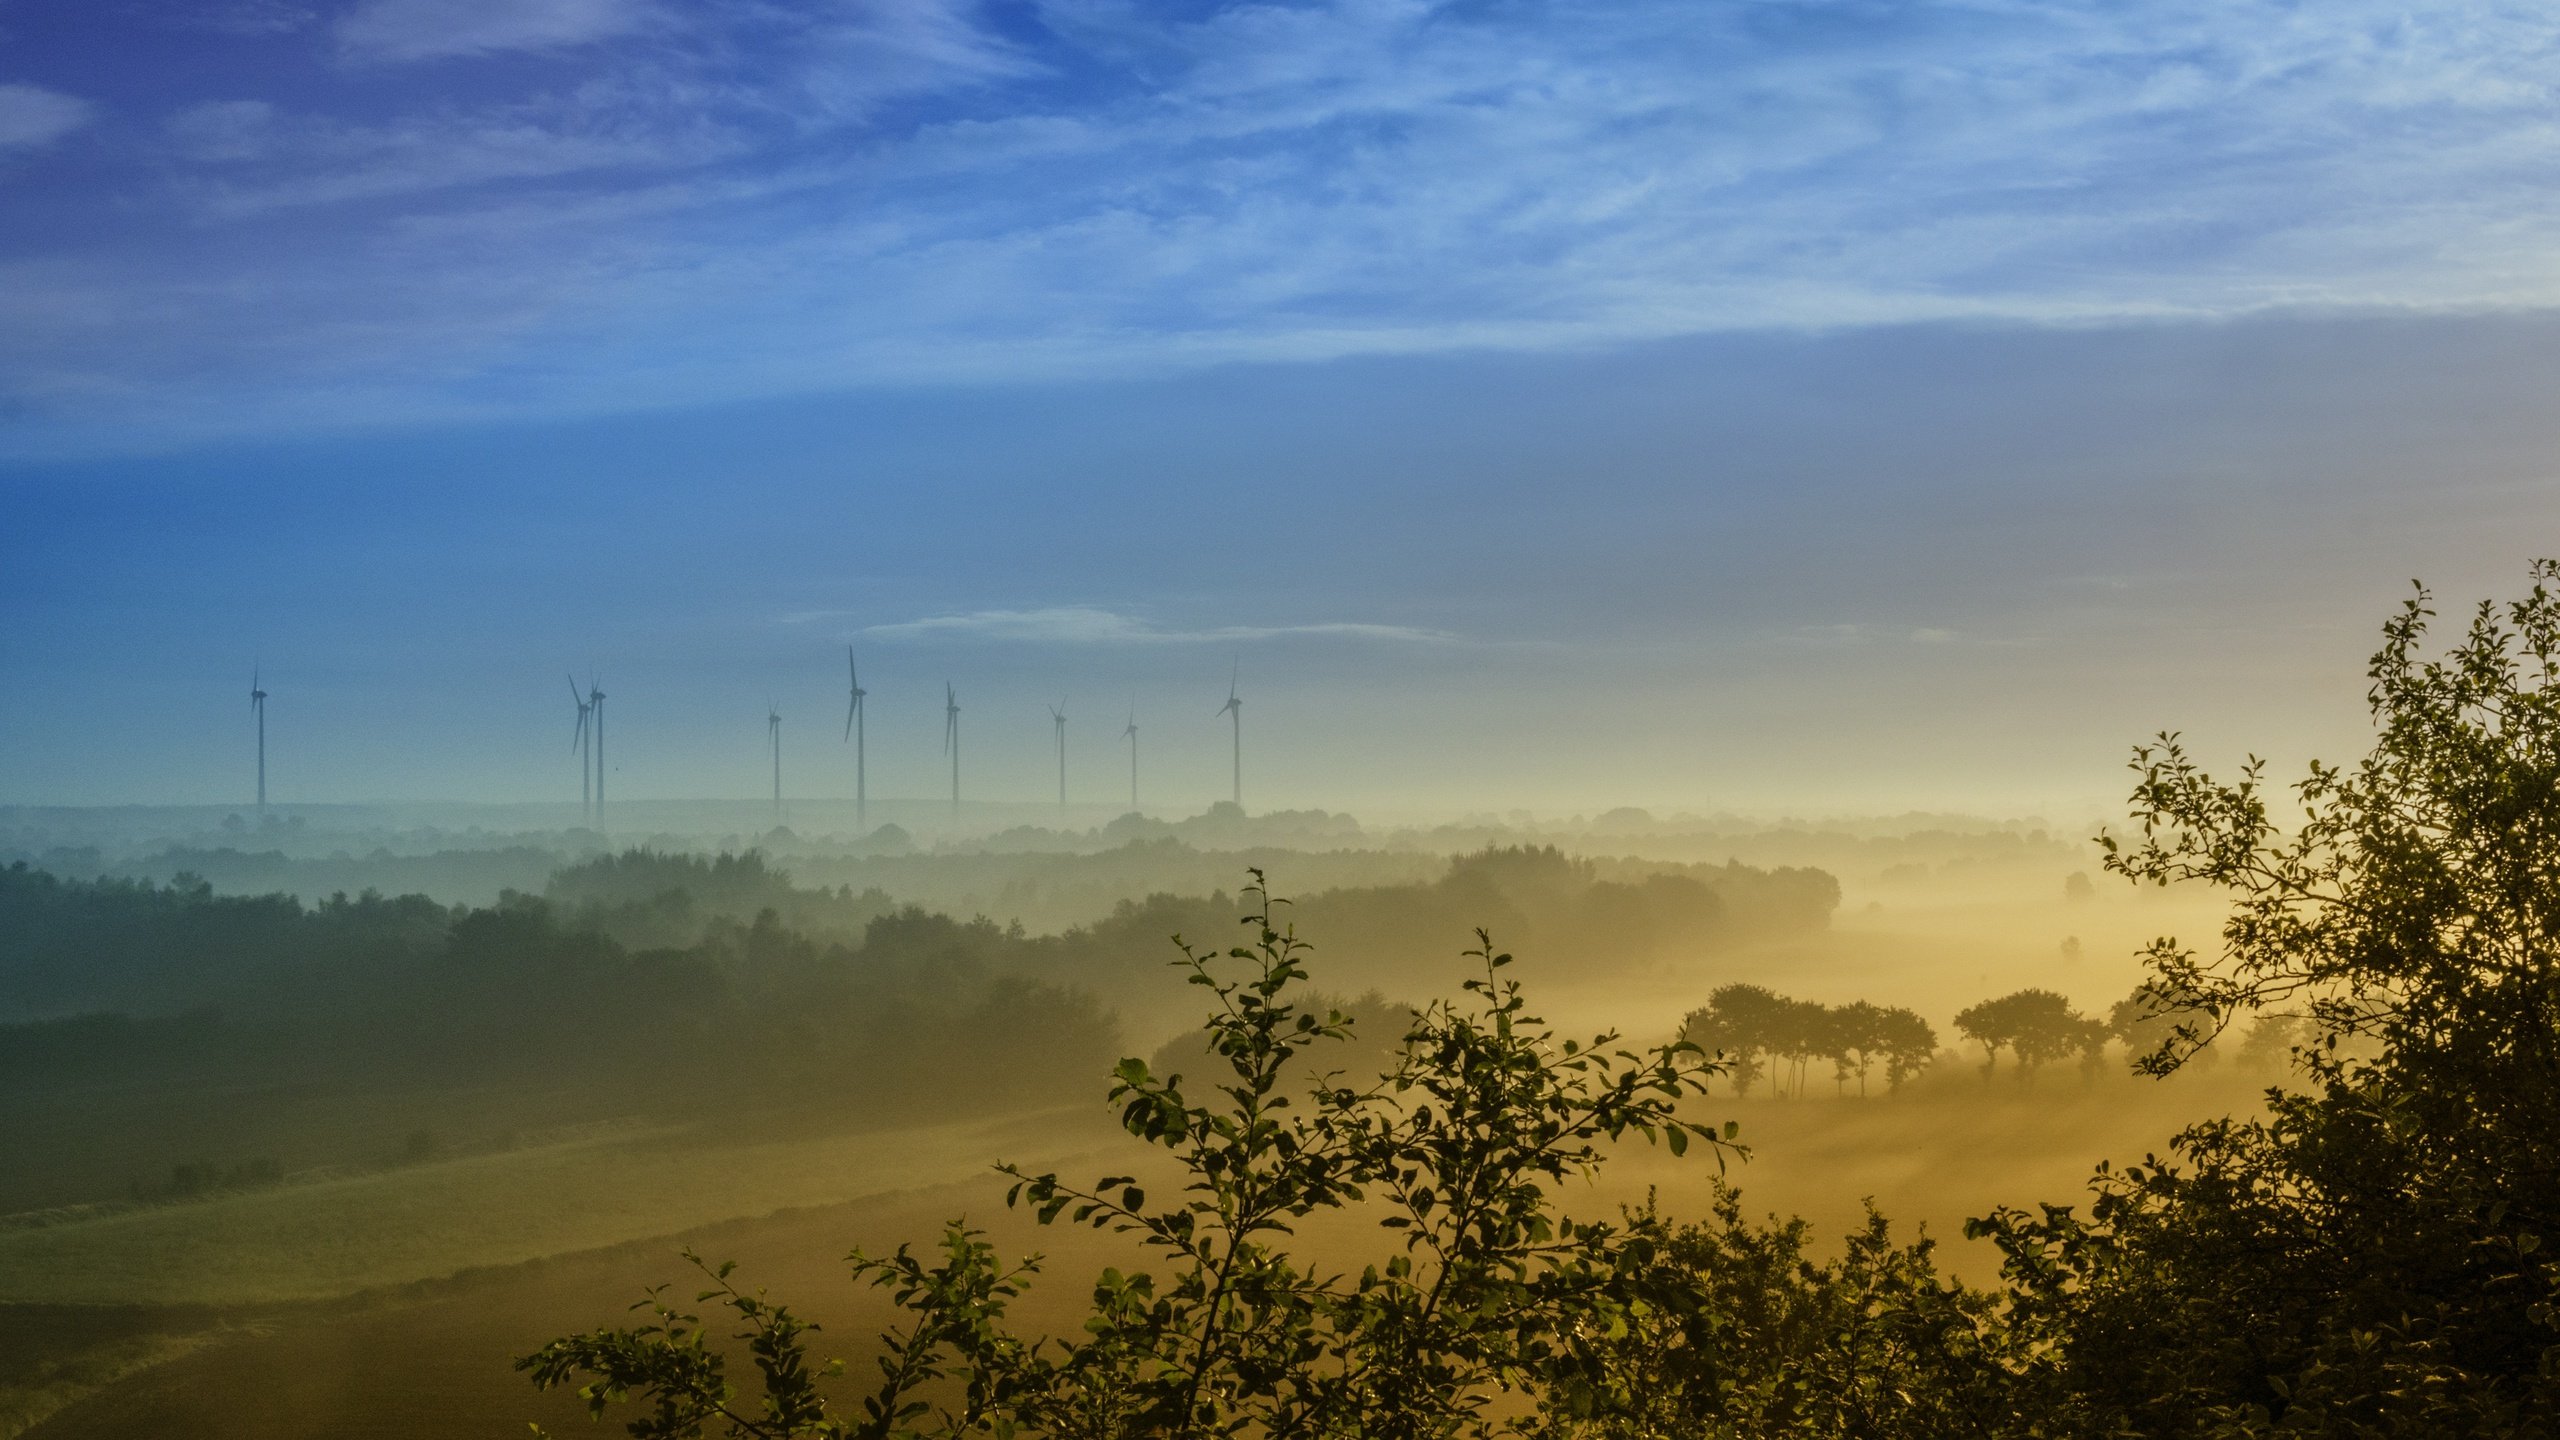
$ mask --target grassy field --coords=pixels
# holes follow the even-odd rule
[[[583,1140],[39,1224],[0,1227],[0,1302],[174,1305],[252,1305],[320,1299],[694,1228],[717,1221],[943,1183],[979,1173],[993,1154],[1056,1154],[1097,1133],[1089,1107],[997,1124],[973,1121],[841,1135],[734,1141],[703,1128],[628,1131]]]
[[[658,1188],[661,1218],[689,1205],[718,1209],[715,1183],[750,1174],[812,1194],[824,1188],[798,1165],[833,1165],[840,1182],[882,1181],[868,1196],[504,1265],[493,1262],[501,1244],[538,1252],[554,1222],[523,1217],[472,1232],[484,1269],[336,1301],[244,1309],[139,1311],[74,1362],[118,1383],[75,1402],[30,1433],[33,1440],[130,1440],[182,1434],[201,1440],[516,1434],[532,1418],[562,1434],[591,1433],[574,1403],[532,1393],[510,1361],[552,1335],[618,1322],[645,1285],[669,1281],[688,1294],[679,1246],[741,1261],[745,1281],[766,1286],[827,1326],[822,1349],[859,1360],[883,1312],[844,1281],[844,1252],[929,1238],[954,1215],[989,1227],[1006,1250],[1048,1254],[1046,1277],[1017,1315],[1031,1327],[1072,1328],[1094,1269],[1130,1260],[1114,1238],[1071,1229],[1039,1230],[1003,1210],[1000,1187],[980,1167],[999,1154],[1057,1159],[1071,1173],[1151,1169],[1098,1105],[993,1124],[784,1145],[700,1147],[682,1163],[706,1179]],[[1835,1239],[1871,1195],[1904,1233],[1921,1226],[1944,1241],[1949,1268],[1979,1282],[1991,1278],[1995,1256],[1960,1237],[1960,1220],[1997,1204],[2074,1199],[2092,1163],[2154,1150],[2184,1118],[2247,1105],[2255,1080],[2226,1069],[2164,1085],[2115,1077],[2085,1088],[2073,1074],[2048,1075],[2038,1090],[1952,1074],[1923,1092],[1885,1101],[1706,1101],[1701,1111],[1739,1120],[1754,1157],[1725,1173],[1743,1189],[1747,1210],[1805,1213]],[[1570,1212],[1596,1216],[1655,1190],[1668,1214],[1700,1214],[1717,1169],[1712,1161],[1631,1149],[1596,1184],[1561,1197]],[[555,1172],[591,1182],[656,1173],[637,1147]],[[1312,1228],[1309,1243],[1374,1253],[1384,1242],[1359,1223]],[[235,1249],[227,1263],[243,1274],[284,1259],[272,1239]],[[447,1236],[440,1249],[413,1250],[422,1266],[463,1253],[462,1239]],[[139,1374],[114,1362],[139,1355],[161,1361]],[[621,1212],[636,1229],[654,1223],[636,1204]],[[895,1156],[860,1153],[873,1144],[913,1145]],[[299,1284],[317,1286],[323,1273],[304,1265]]]

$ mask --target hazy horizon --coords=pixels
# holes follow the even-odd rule
[[[2524,375],[2494,363],[2545,322],[2336,323],[2142,332],[1975,332],[1958,337],[1989,361],[2095,357],[2099,374],[2010,376],[2068,390],[2069,415],[2021,408],[2017,383],[1946,408],[1895,397],[1899,417],[1722,403],[1709,375],[1646,395],[1593,382],[1615,414],[1537,416],[1444,394],[1435,425],[1405,412],[1365,416],[1366,433],[1302,440],[1292,458],[1261,449],[1291,412],[1362,389],[1336,368],[1265,377],[1278,394],[1224,394],[1228,435],[1160,437],[1165,454],[1103,492],[1035,484],[1036,457],[960,433],[1005,396],[949,397],[936,429],[1002,467],[934,493],[825,484],[826,443],[794,439],[790,473],[713,503],[692,488],[720,446],[780,444],[695,415],[578,430],[407,436],[395,455],[330,441],[241,453],[18,470],[9,603],[27,622],[10,647],[4,800],[47,803],[214,802],[247,793],[247,681],[260,665],[270,700],[272,794],[307,800],[552,797],[575,792],[562,673],[605,679],[616,791],[631,798],[764,793],[770,696],[785,715],[786,783],[802,794],[850,793],[843,645],[856,644],[869,692],[874,793],[946,794],[941,686],[955,684],[963,706],[964,794],[1034,801],[1056,789],[1047,706],[1064,696],[1074,786],[1095,796],[1126,793],[1119,738],[1134,701],[1142,736],[1142,789],[1212,800],[1226,791],[1227,727],[1213,715],[1238,664],[1246,707],[1246,802],[1256,808],[2088,809],[2118,797],[2126,747],[2156,728],[2185,726],[2207,750],[2350,754],[2362,731],[2351,703],[2380,621],[2422,576],[2449,606],[2495,592],[2541,547],[2534,480],[2550,424]],[[2267,351],[2200,424],[2161,432],[2163,397],[2120,395],[2142,368],[2109,351],[2168,350],[2182,365],[2223,344]],[[1767,340],[1817,380],[1825,362],[1895,360],[1876,372],[1879,392],[1956,386],[1901,334]],[[2321,353],[2345,337],[2461,362],[2481,381],[2320,389]],[[1065,453],[1094,478],[1110,449],[1099,413],[1205,422],[1196,403],[1073,405],[1052,393],[1014,420],[1075,442]],[[1551,494],[1498,426],[1577,431],[1553,442],[1558,467],[1606,473]],[[1248,454],[1263,473],[1298,463],[1330,479],[1186,483],[1192,468]],[[1479,361],[1527,404],[1555,361]],[[832,562],[879,506],[881,562]],[[844,448],[865,444],[843,415],[796,418]],[[1394,494],[1377,477],[1434,455],[1428,476]],[[336,465],[395,465],[410,480],[337,479]],[[603,478],[626,459],[645,472],[626,503]],[[965,517],[1010,505],[1022,522],[981,532]],[[627,503],[612,524],[580,538],[582,511]],[[2462,421],[2469,464],[2429,453]],[[1753,472],[1752,483],[1695,483],[1695,472]],[[1624,465],[1561,457],[1583,440]],[[1255,516],[1261,535],[1229,529],[1228,509]]]

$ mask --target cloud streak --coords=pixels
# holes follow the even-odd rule
[[[1729,5],[1627,0],[1559,13],[1376,0],[1227,9],[1182,22],[1110,0],[1053,0],[1002,28],[965,0],[853,3],[817,11],[675,12],[618,0],[374,0],[338,21],[339,44],[388,68],[376,103],[349,107],[338,84],[203,96],[172,108],[159,142],[65,199],[132,233],[105,251],[15,240],[0,261],[43,286],[0,296],[0,403],[69,425],[274,429],[492,414],[554,415],[916,382],[964,383],[1470,349],[1555,350],[1742,329],[1828,329],[1946,319],[2071,325],[2306,309],[2462,312],[2560,306],[2558,17],[2509,4],[2292,3]],[[40,145],[85,114],[18,127]]]
[[[652,29],[663,22],[652,7],[629,0],[366,0],[343,15],[332,29],[344,54],[361,61],[400,63],[511,51],[542,50],[590,44]]]
[[[1102,608],[1070,606],[1027,610],[984,610],[867,626],[855,633],[863,637],[892,641],[945,640],[1052,645],[1100,645],[1107,646],[1225,644],[1301,638],[1329,638],[1404,644],[1447,644],[1458,640],[1453,634],[1428,628],[1373,623],[1337,622],[1272,626],[1225,626],[1186,630],[1163,628],[1143,619]],[[836,612],[821,612],[786,618],[802,621],[824,618]]]
[[[94,108],[86,101],[34,85],[9,83],[0,85],[0,151],[46,146],[90,122]]]

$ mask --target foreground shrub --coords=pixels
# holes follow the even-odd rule
[[[1130,1135],[1167,1153],[1183,1179],[1175,1198],[1154,1203],[1130,1175],[1084,1185],[1012,1169],[1008,1201],[1038,1216],[1125,1233],[1162,1261],[1164,1271],[1104,1272],[1082,1334],[1068,1339],[1018,1337],[1005,1320],[1037,1264],[1004,1265],[982,1235],[955,1222],[936,1251],[852,1256],[855,1277],[886,1289],[907,1319],[882,1339],[876,1382],[848,1415],[828,1392],[837,1368],[811,1360],[805,1321],[712,1268],[697,1302],[725,1308],[756,1375],[747,1397],[702,1318],[654,1295],[649,1323],[556,1340],[519,1363],[542,1388],[575,1383],[595,1415],[635,1397],[648,1412],[628,1424],[636,1436],[1227,1435],[1426,1437],[1484,1435],[1512,1428],[1541,1399],[1571,1391],[1584,1413],[1601,1414],[1612,1382],[1595,1340],[1626,1331],[1640,1301],[1627,1279],[1645,1273],[1659,1245],[1648,1226],[1574,1220],[1555,1210],[1554,1189],[1600,1165],[1607,1145],[1634,1133],[1683,1153],[1696,1141],[1722,1153],[1733,1137],[1677,1114],[1717,1067],[1688,1043],[1631,1051],[1607,1033],[1585,1043],[1557,1036],[1533,1016],[1484,935],[1462,1000],[1435,1004],[1415,1018],[1386,1073],[1356,1086],[1318,1067],[1351,1030],[1343,1014],[1299,1007],[1305,945],[1278,923],[1257,873],[1251,943],[1218,955],[1183,946],[1179,965],[1215,1002],[1205,1028],[1221,1074],[1205,1089],[1125,1059],[1109,1092]],[[1355,1270],[1318,1266],[1292,1250],[1295,1225],[1323,1211],[1374,1217],[1388,1247]]]
[[[1557,1440],[1715,1440],[1783,1436],[1798,1440],[1964,1440],[2009,1432],[2016,1357],[1996,1297],[1941,1278],[1928,1239],[1897,1246],[1883,1217],[1872,1212],[1835,1261],[1818,1261],[1807,1253],[1808,1227],[1800,1218],[1754,1225],[1743,1218],[1737,1193],[1720,1183],[1709,1220],[1677,1225],[1649,1208],[1632,1216],[1616,1257],[1620,1277],[1610,1317],[1582,1332],[1584,1365],[1550,1390],[1535,1434]]]

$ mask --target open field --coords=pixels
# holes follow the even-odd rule
[[[154,1243],[201,1247],[187,1278],[158,1292],[204,1298],[233,1276],[232,1304],[88,1310],[117,1322],[66,1357],[118,1382],[30,1432],[35,1438],[412,1436],[505,1434],[532,1417],[572,1434],[586,1428],[576,1407],[529,1391],[508,1361],[553,1335],[614,1322],[645,1286],[666,1281],[689,1294],[678,1248],[739,1260],[744,1274],[827,1324],[830,1353],[858,1355],[883,1312],[843,1282],[843,1253],[930,1238],[954,1215],[991,1228],[1009,1249],[1049,1254],[1048,1278],[1019,1313],[1031,1326],[1071,1326],[1091,1270],[1129,1259],[1115,1238],[1068,1229],[1039,1230],[1007,1212],[985,1164],[1004,1154],[1068,1171],[1149,1168],[1099,1104],[987,1123],[761,1145],[594,1146],[541,1161],[556,1180],[588,1184],[621,1176],[622,1242],[534,1259],[563,1235],[598,1233],[595,1215],[541,1217],[520,1200],[496,1223],[430,1209],[499,1193],[472,1189],[472,1165],[440,1179],[406,1171],[395,1179],[432,1182],[396,1208],[437,1242],[373,1235],[384,1255],[356,1269],[327,1255],[297,1264],[283,1226],[226,1225],[185,1238],[172,1219]],[[2258,1080],[2223,1069],[2163,1084],[2111,1076],[2090,1087],[2065,1071],[2047,1074],[2036,1089],[1952,1073],[1894,1100],[1701,1101],[1701,1113],[1737,1119],[1754,1155],[1723,1172],[1743,1190],[1747,1211],[1804,1212],[1828,1239],[1856,1220],[1868,1196],[1903,1230],[1925,1225],[1955,1274],[1987,1281],[1996,1257],[1960,1236],[1961,1220],[1997,1205],[2074,1199],[2092,1164],[2153,1151],[2186,1118],[2248,1106]],[[1668,1214],[1701,1214],[1717,1167],[1697,1151],[1684,1161],[1633,1146],[1567,1208],[1588,1216],[1656,1192]],[[713,1213],[823,1191],[822,1174],[855,1189],[751,1219],[665,1225],[688,1207]],[[288,1293],[324,1295],[329,1277],[361,1274],[376,1289],[335,1299],[272,1304]],[[1360,1225],[1327,1225],[1313,1244],[1375,1247],[1379,1240]],[[161,1362],[121,1375],[99,1358],[125,1354]],[[102,1232],[81,1252],[95,1266],[120,1232]],[[118,1269],[128,1287],[151,1288],[146,1266]]]
[[[0,1302],[62,1304],[259,1305],[326,1298],[692,1228],[717,1221],[951,1181],[976,1173],[993,1153],[1055,1154],[1094,1133],[1081,1109],[996,1123],[962,1122],[812,1138],[739,1141],[672,1128],[620,1133],[548,1146],[65,1220],[0,1228]]]

